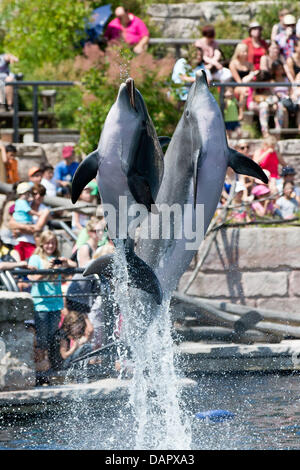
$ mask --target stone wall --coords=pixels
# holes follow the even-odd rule
[[[212,299],[221,299],[230,302],[290,312],[298,313],[300,318],[300,227],[252,228],[231,228],[220,230],[198,275],[186,294]],[[179,291],[189,279],[190,271],[183,275],[179,284]],[[208,239],[203,243],[207,243]]]
[[[35,385],[35,380],[33,356],[33,346],[34,336],[32,331],[25,327],[24,321],[29,320],[33,318],[33,302],[30,294],[23,292],[12,292],[0,291],[0,390],[13,390],[29,388]]]
[[[271,8],[275,1],[259,1],[255,2],[211,2],[164,4],[164,3],[150,5],[147,11],[149,17],[161,33],[162,37],[187,38],[197,37],[202,26],[209,23],[214,23],[215,21],[224,19],[224,15],[229,15],[235,21],[243,25],[246,33],[249,22],[253,20],[261,8]]]

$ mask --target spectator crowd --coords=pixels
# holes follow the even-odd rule
[[[300,129],[300,55],[300,21],[287,10],[282,10],[279,15],[279,21],[272,29],[271,38],[263,39],[263,26],[256,21],[250,22],[248,30],[248,37],[238,43],[231,58],[226,61],[215,37],[215,29],[213,25],[207,25],[202,28],[202,37],[194,42],[194,50],[191,59],[181,58],[175,63],[172,75],[172,81],[178,86],[177,97],[180,103],[184,104],[189,88],[195,79],[196,70],[201,68],[206,71],[208,82],[231,83],[236,82],[236,86],[224,86],[224,119],[227,132],[229,138],[233,136],[240,137],[245,111],[252,112],[258,119],[262,135],[266,138],[270,133],[270,128],[274,127],[279,136],[282,130],[291,127]],[[253,87],[245,85],[255,81],[272,83],[272,86]]]

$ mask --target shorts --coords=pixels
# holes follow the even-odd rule
[[[36,248],[36,245],[28,242],[21,241],[16,245],[15,245],[14,249],[19,253],[21,261],[28,260],[33,253]]]
[[[228,121],[230,122],[225,122],[225,126],[226,130],[234,131],[235,130],[240,127],[240,122],[238,121]]]

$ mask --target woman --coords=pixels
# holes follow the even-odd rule
[[[256,163],[260,165],[262,169],[270,171],[270,187],[276,192],[276,181],[279,177],[278,166],[281,165],[284,167],[287,165],[285,161],[277,150],[277,142],[275,137],[269,136],[264,139],[260,148],[255,151],[253,158]]]
[[[211,72],[212,78],[216,79],[222,82],[227,81],[231,79],[231,73],[229,69],[224,67],[221,62],[222,55],[215,40],[215,28],[211,25],[207,25],[202,28],[202,38],[196,40],[195,45],[197,48],[201,48],[203,51],[203,58],[206,68]]]
[[[287,76],[291,82],[294,82],[298,73],[300,73],[300,40],[296,39],[294,46],[294,51],[291,56],[287,58],[286,62],[287,70]]]
[[[234,81],[238,83],[245,83],[253,80],[257,73],[254,69],[253,64],[248,61],[248,47],[245,43],[241,43],[236,46],[235,51],[230,62],[229,67]],[[239,119],[243,119],[243,112],[246,106],[246,99],[248,95],[248,87],[235,87],[234,92],[239,102],[239,107],[240,111],[239,115]]]
[[[252,22],[249,26],[249,37],[241,41],[248,46],[248,61],[253,64],[255,70],[259,70],[260,66],[260,60],[262,56],[266,54],[268,47],[267,42],[261,37],[262,33],[262,26],[256,22]]]
[[[86,223],[86,228],[88,236],[86,243],[81,246],[77,251],[77,261],[79,267],[85,267],[92,260],[94,253],[95,253],[104,234],[105,222],[103,218],[102,222],[95,217],[93,217]]]
[[[271,76],[272,68],[272,64],[277,60],[281,60],[284,64],[284,59],[280,52],[280,49],[278,44],[274,41],[272,41],[268,49],[267,53],[262,56],[260,60],[260,70],[263,71],[268,72]]]

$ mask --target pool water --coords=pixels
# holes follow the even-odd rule
[[[185,391],[182,396],[186,413],[190,419],[192,430],[192,450],[295,450],[300,448],[300,400],[299,396],[300,378],[298,374],[289,375],[275,374],[262,375],[253,374],[239,375],[226,374],[222,375],[205,375],[196,377],[197,385],[193,390]],[[82,401],[73,401],[70,405],[42,414],[24,416],[15,420],[0,421],[0,449],[80,449],[93,450],[100,449],[117,450],[133,449],[135,442],[135,425],[130,406],[122,402],[110,402],[102,403]],[[234,419],[218,423],[197,419],[196,413],[215,409],[227,410],[234,414]]]

